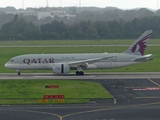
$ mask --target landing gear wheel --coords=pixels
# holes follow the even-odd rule
[[[21,74],[19,70],[18,73],[19,77]]]
[[[80,75],[84,75],[84,71],[83,73],[81,70]]]
[[[76,75],[83,75],[85,74],[81,71],[76,71]]]
[[[19,77],[21,74],[19,71],[18,73]]]
[[[80,75],[80,72],[78,71],[76,71],[76,75]]]

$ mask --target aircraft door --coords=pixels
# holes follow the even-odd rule
[[[116,68],[117,66],[117,56],[116,56],[111,59],[113,68]]]
[[[123,57],[119,57],[118,61],[117,62],[117,67],[122,67],[123,65]]]

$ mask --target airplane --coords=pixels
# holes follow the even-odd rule
[[[18,75],[21,75],[20,70],[52,70],[53,74],[59,75],[66,74],[70,73],[70,70],[77,70],[75,75],[84,75],[84,74],[83,70],[94,69],[106,69],[117,68],[136,64],[152,60],[152,54],[144,55],[145,50],[147,46],[147,44],[151,36],[152,30],[147,30],[124,52],[122,53],[99,53],[79,54],[29,54],[17,56],[13,58],[5,64],[6,69],[7,68],[14,69],[18,72]]]

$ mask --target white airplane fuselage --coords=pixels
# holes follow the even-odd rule
[[[76,61],[80,61],[90,59],[113,56],[112,58],[106,59],[101,60],[92,64],[88,64],[86,68],[84,69],[109,69],[121,67],[127,66],[139,63],[141,62],[137,62],[131,60],[142,56],[126,54],[122,53],[106,53],[102,54],[31,54],[18,56],[13,58],[8,62],[5,65],[5,67],[12,69],[21,70],[36,70],[40,69],[45,70],[52,70],[53,65],[57,63],[67,63]],[[74,67],[71,68],[74,69]]]

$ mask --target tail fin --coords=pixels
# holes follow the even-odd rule
[[[151,36],[152,30],[149,30],[145,31],[132,45],[127,49],[129,50],[127,50],[123,53],[130,54],[139,55],[143,56],[146,48],[149,40]]]

